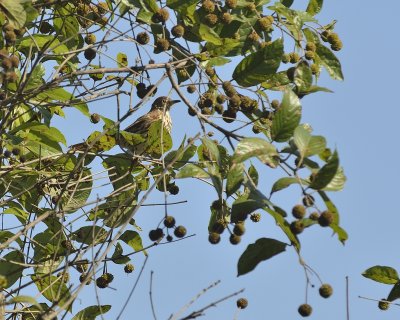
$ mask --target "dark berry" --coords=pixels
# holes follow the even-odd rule
[[[129,263],[125,265],[124,268],[124,272],[130,274],[128,273],[132,273],[134,270],[134,266],[131,264]]]
[[[212,231],[209,235],[208,239],[211,244],[218,244],[220,242],[221,238],[220,239],[220,234],[213,232]]]
[[[248,300],[244,298],[239,298],[241,299],[238,299],[236,303],[238,308],[241,309],[245,309],[248,305]]]
[[[328,298],[332,295],[333,291],[333,288],[328,284],[322,284],[320,288],[319,287],[319,292],[320,296],[324,298]]]
[[[308,304],[303,304],[299,306],[298,310],[299,314],[303,317],[307,317],[311,315],[312,311],[312,307]]]
[[[187,232],[185,227],[183,226],[180,226],[176,227],[174,231],[174,235],[178,238],[183,238],[186,234]]]
[[[164,220],[164,223],[165,227],[169,228],[173,228],[174,227],[176,222],[174,217],[172,216],[166,216]]]

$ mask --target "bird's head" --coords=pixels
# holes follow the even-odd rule
[[[169,110],[171,106],[181,101],[179,100],[173,100],[168,97],[164,96],[163,96],[156,98],[152,105],[151,110],[159,109],[163,110],[164,108],[167,110]]]

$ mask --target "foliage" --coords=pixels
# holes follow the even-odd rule
[[[0,209],[8,223],[18,223],[19,229],[1,230],[0,285],[7,290],[6,302],[22,306],[12,317],[23,314],[25,319],[52,319],[64,312],[72,312],[75,319],[93,319],[109,311],[111,306],[90,306],[78,312],[71,307],[84,286],[94,279],[99,288],[107,287],[114,277],[106,271],[107,263],[126,264],[138,253],[145,254],[160,241],[186,237],[186,228],[169,220],[151,230],[142,230],[134,221],[149,194],[156,189],[170,198],[179,192],[179,179],[188,178],[209,183],[215,190],[217,200],[211,200],[209,231],[211,244],[219,243],[223,230],[230,229],[230,243],[235,244],[241,241],[248,216],[255,222],[260,220],[259,210],[272,217],[282,232],[282,240],[261,237],[244,251],[238,262],[238,274],[243,275],[251,271],[260,263],[292,247],[300,256],[301,244],[300,233],[309,228],[329,227],[343,244],[348,235],[340,226],[339,212],[326,193],[342,190],[346,179],[339,162],[338,151],[330,149],[324,136],[313,134],[311,126],[302,122],[302,98],[307,95],[331,90],[316,85],[323,68],[332,79],[343,80],[341,65],[333,51],[340,51],[342,44],[331,23],[323,28],[315,17],[322,8],[323,0],[310,0],[305,11],[295,7],[294,1],[245,0],[199,1],[166,0],[166,6],[154,0],[108,0],[104,2],[85,0],[62,1],[42,0],[2,0],[0,4],[1,87],[0,96]],[[144,131],[121,130],[120,122],[129,118],[160,93],[166,96],[176,95],[188,109],[188,115],[198,119],[200,134],[194,135],[174,147],[174,137],[168,126],[168,110],[164,107],[158,118]],[[103,129],[93,131],[83,143],[69,147],[65,135],[53,125],[55,118],[69,116],[70,109],[76,109],[89,123],[103,123]],[[307,208],[304,217],[292,219],[272,196],[295,184]],[[112,99],[119,118],[111,120],[104,114],[89,111],[99,100]],[[280,171],[281,177],[273,183],[269,194],[264,194],[259,179],[260,174],[269,170]],[[94,197],[97,180],[102,179],[102,171],[95,172],[96,162],[107,172],[110,191],[101,196]],[[40,303],[24,294],[26,288],[35,288],[41,293]],[[129,45],[129,50],[110,57],[111,48],[118,48],[122,40]],[[382,279],[375,270],[367,273],[374,280]],[[121,108],[121,99],[129,102],[129,108]],[[71,278],[79,279],[80,285],[73,287]],[[270,98],[282,93],[281,101]],[[286,52],[289,45],[295,48],[293,52]]]

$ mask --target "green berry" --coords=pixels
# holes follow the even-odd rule
[[[225,3],[226,7],[230,9],[232,9],[236,8],[237,4],[237,0],[226,0]]]
[[[299,205],[295,205],[292,209],[292,215],[297,219],[301,219],[305,216],[306,212],[306,208],[302,205],[298,204]]]
[[[334,216],[332,212],[328,211],[323,211],[319,217],[318,220],[319,225],[323,227],[327,227],[331,225],[332,224],[334,220]]]
[[[231,23],[233,19],[232,15],[228,12],[226,12],[222,14],[221,18],[221,22],[224,24],[229,24]]]
[[[146,32],[141,32],[137,34],[136,39],[137,42],[142,45],[148,44],[150,40],[150,37],[148,33]]]
[[[283,54],[282,57],[281,61],[286,64],[286,63],[290,62],[290,58],[291,58],[290,54]]]
[[[315,58],[315,54],[314,51],[305,51],[305,57],[307,60],[311,60]]]
[[[241,239],[241,237],[237,235],[233,234],[231,234],[229,240],[231,244],[236,245],[240,243]]]
[[[208,13],[213,13],[215,10],[215,5],[213,1],[209,0],[204,0],[202,3],[202,8]]]
[[[250,215],[250,219],[251,221],[256,223],[260,221],[261,219],[261,214],[257,213],[254,213]]]
[[[279,100],[274,99],[274,100],[271,101],[271,107],[275,110],[277,110],[279,108],[280,104]]]
[[[8,280],[7,279],[4,275],[0,275],[0,289],[2,289],[7,288],[8,284]]]
[[[312,307],[308,304],[303,304],[299,306],[298,310],[299,314],[303,317],[307,317],[311,315],[312,311]]]
[[[302,233],[304,229],[304,225],[302,221],[300,220],[296,220],[290,224],[290,229],[292,232],[292,233],[296,235]]]
[[[325,298],[329,298],[333,293],[333,288],[328,284],[322,284],[320,288],[319,289],[319,293],[321,297]]]
[[[195,92],[196,90],[196,89],[195,85],[189,85],[187,88],[187,92],[191,94]]]
[[[99,114],[95,113],[93,113],[92,115],[91,113],[90,120],[91,122],[95,124],[99,122],[101,118]]]
[[[220,242],[221,238],[220,239],[220,234],[213,232],[212,231],[209,235],[208,239],[211,244],[218,244]]]
[[[297,54],[299,53],[293,52],[289,54],[290,58],[290,62],[293,64],[298,62],[300,60],[300,56]]]
[[[210,13],[208,14],[204,17],[204,21],[208,26],[212,27],[216,25],[218,21],[218,16],[216,14]]]
[[[174,235],[178,238],[182,238],[186,235],[187,231],[185,227],[183,226],[180,226],[176,227],[174,231]]]
[[[314,42],[307,42],[305,49],[305,50],[310,51],[316,52],[314,51],[316,51],[316,46]]]
[[[128,273],[132,273],[134,270],[134,266],[131,264],[129,263],[125,265],[124,268],[124,272],[130,274]]]
[[[88,33],[90,34],[87,34],[84,40],[86,44],[90,45],[96,43],[96,35],[92,33]]]
[[[159,52],[168,51],[170,48],[170,42],[166,39],[161,38],[157,40],[155,45]]]
[[[171,30],[172,35],[175,37],[179,38],[183,36],[185,32],[185,30],[184,26],[180,25],[175,25]]]
[[[233,229],[233,233],[238,236],[242,236],[245,232],[246,231],[244,223],[239,223],[235,224],[235,225]]]
[[[383,299],[379,301],[378,306],[379,309],[385,311],[389,309],[390,305],[390,304],[387,299]]]
[[[166,216],[164,220],[164,223],[165,227],[169,228],[173,228],[174,227],[176,222],[174,217],[172,216]]]

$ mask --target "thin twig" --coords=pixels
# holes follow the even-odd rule
[[[151,307],[152,312],[154,320],[158,320],[157,319],[154,306],[152,294],[153,286],[153,277],[154,271],[152,270],[150,274],[150,284],[149,295]]]
[[[132,287],[131,291],[128,296],[127,301],[126,299],[125,303],[117,317],[116,320],[120,319],[120,318],[122,314],[129,302],[135,290],[143,272],[145,267],[148,260],[148,256],[147,255],[140,271],[138,276],[133,287]]]

